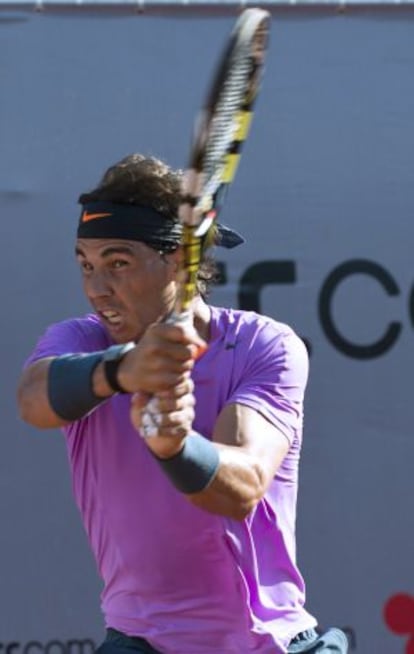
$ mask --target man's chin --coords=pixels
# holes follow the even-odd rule
[[[120,344],[135,340],[135,332],[130,328],[125,325],[112,325],[105,322],[104,325],[105,329],[111,338],[116,344]]]

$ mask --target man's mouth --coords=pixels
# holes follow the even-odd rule
[[[121,316],[118,312],[110,310],[106,310],[108,311],[103,311],[99,312],[103,319],[112,326],[118,326],[120,325],[122,321],[122,317]]]

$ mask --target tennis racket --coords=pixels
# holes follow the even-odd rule
[[[183,255],[178,278],[178,293],[173,313],[169,316],[168,321],[175,323],[191,320],[190,307],[193,299],[197,293],[197,278],[204,251],[214,243],[218,216],[221,209],[230,184],[234,179],[238,166],[243,145],[249,133],[254,107],[260,88],[268,42],[270,23],[270,12],[255,8],[248,8],[240,15],[232,31],[215,71],[204,103],[195,121],[188,165],[183,178],[179,218],[183,227],[182,242]],[[157,398],[153,396],[143,411],[142,423],[145,438],[157,435]]]
[[[249,133],[255,102],[259,93],[266,55],[270,22],[270,12],[250,7],[242,13],[236,23],[217,66],[203,106],[196,119],[187,170],[183,178],[182,199],[179,211],[179,217],[183,227],[182,245],[183,249],[183,259],[179,279],[179,287],[173,320],[183,320],[197,291],[197,275],[204,250],[212,244],[217,217],[222,207],[228,189],[236,174],[243,145]]]

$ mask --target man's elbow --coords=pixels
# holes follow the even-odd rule
[[[259,466],[255,466],[255,479],[253,484],[249,488],[245,489],[242,495],[235,496],[229,504],[229,512],[228,517],[238,521],[242,521],[249,517],[249,516],[255,509],[264,496],[269,485],[265,475]]]
[[[18,386],[16,395],[18,414],[21,420],[34,427],[41,429],[55,428],[61,426],[62,422],[49,407],[43,405],[42,400],[28,390],[26,382],[23,379]]]
[[[207,501],[199,496],[198,497],[187,495],[188,498],[191,503],[201,509],[213,514],[222,516],[239,522],[243,522],[248,517],[258,504],[260,498],[253,498],[250,501],[237,499],[232,500],[228,498],[222,498],[213,502]]]
[[[22,378],[19,383],[17,388],[16,395],[16,400],[17,404],[18,412],[20,419],[27,423],[30,423],[32,411],[33,411],[33,403],[30,399],[30,397],[26,391],[26,384],[24,378]]]
[[[264,496],[266,491],[266,485],[263,483],[258,483],[251,491],[250,493],[234,502],[234,515],[232,516],[235,520],[242,521],[248,517],[256,508]]]
[[[235,520],[241,522],[247,518],[254,510],[264,495],[265,489],[260,486],[249,492],[241,494],[235,493],[230,493],[217,495],[204,492],[191,495],[186,496],[192,504],[208,512]]]
[[[253,501],[240,503],[234,505],[232,513],[228,517],[232,518],[232,519],[237,521],[242,522],[251,514],[256,507],[259,501],[258,499]]]
[[[18,414],[21,420],[26,423],[30,425],[35,427],[42,428],[43,425],[38,414],[36,407],[36,403],[29,397],[28,398],[20,387],[17,392],[17,402]]]

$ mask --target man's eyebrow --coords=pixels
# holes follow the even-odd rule
[[[134,254],[133,249],[129,246],[123,246],[110,246],[103,250],[100,254],[101,257],[104,258],[114,255],[124,254],[132,256]],[[76,246],[75,251],[75,255],[78,256],[86,257],[86,256],[82,249],[78,246]]]
[[[132,247],[128,246],[110,246],[101,252],[101,257],[108,257],[112,255],[122,254],[133,255],[133,251]]]

